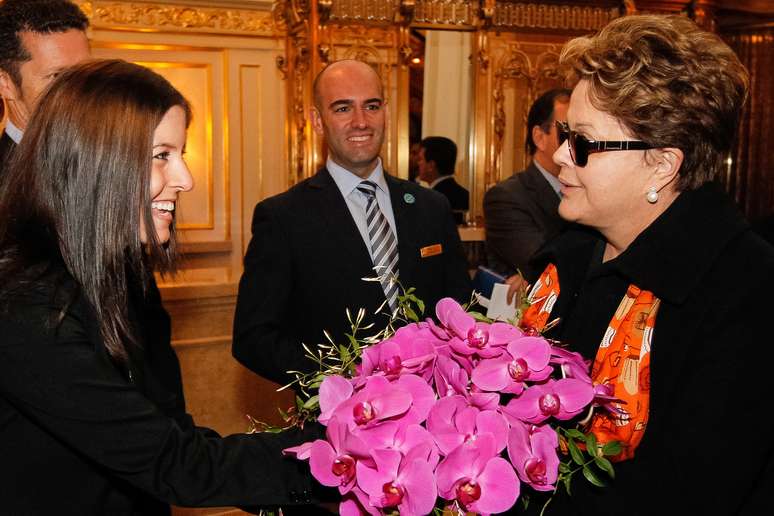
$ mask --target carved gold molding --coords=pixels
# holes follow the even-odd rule
[[[136,31],[177,31],[197,33],[210,33],[244,35],[270,37],[278,37],[283,35],[284,29],[271,12],[247,9],[170,5],[159,3],[122,2],[93,0],[95,1],[75,1],[90,19],[93,27],[99,29],[138,30]]]
[[[323,0],[320,4],[320,8],[325,4],[330,14],[329,17],[330,21],[342,22],[393,23],[400,12],[401,4],[400,0]]]
[[[321,24],[334,23],[384,25],[397,23],[444,28],[471,29],[480,28],[492,28],[499,30],[540,29],[553,29],[579,31],[590,31],[599,29],[621,14],[621,6],[611,7],[578,6],[569,1],[565,4],[484,0],[475,1],[465,0],[317,0]]]
[[[600,29],[621,14],[619,8],[612,8],[581,6],[512,2],[497,2],[495,8],[492,22],[494,27],[498,29],[508,28],[515,29],[552,29],[589,31]]]
[[[494,87],[492,93],[493,117],[493,152],[488,172],[487,182],[499,179],[502,163],[502,155],[506,125],[505,97],[504,88],[507,81],[522,79],[526,81],[527,100],[524,104],[527,109],[540,92],[538,90],[542,79],[558,79],[558,71],[559,47],[555,45],[546,45],[544,50],[531,59],[529,55],[521,49],[520,44],[516,43],[509,46],[507,53],[499,61],[496,67]],[[526,124],[527,112],[521,114],[521,123]]]
[[[478,2],[474,2],[463,0],[419,0],[416,4],[414,12],[413,21],[422,24],[428,23],[429,24],[473,26],[476,21],[478,12]]]

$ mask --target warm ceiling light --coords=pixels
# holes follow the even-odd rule
[[[414,64],[418,64],[421,63],[421,59],[419,57],[415,57],[410,61]]]

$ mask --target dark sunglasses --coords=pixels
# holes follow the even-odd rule
[[[569,141],[569,148],[571,157],[576,166],[583,167],[587,166],[589,154],[612,151],[635,150],[646,150],[656,148],[642,141],[598,141],[590,140],[574,131],[570,130],[569,126],[566,122],[556,121],[559,142],[560,146],[567,140]]]

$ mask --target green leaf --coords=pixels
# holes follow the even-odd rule
[[[589,482],[598,487],[605,487],[606,485],[588,466],[584,466],[582,471],[584,476]]]
[[[418,307],[421,314],[424,314],[425,310],[425,304],[422,300],[417,298],[416,301]]]
[[[315,395],[311,397],[303,404],[303,409],[311,409],[316,407],[319,403],[319,395]]]
[[[558,467],[558,471],[561,473],[567,473],[570,471],[570,467],[568,463],[560,462]]]
[[[475,320],[482,322],[491,323],[493,320],[487,317],[483,314],[479,312],[475,311],[469,311],[468,314],[472,316]]]
[[[568,439],[568,448],[573,461],[579,465],[583,465],[585,461],[584,461],[582,453],[573,439]]]
[[[350,354],[348,349],[343,345],[339,345],[339,351],[341,356],[342,362],[348,362],[350,358]]]
[[[406,306],[405,309],[406,316],[411,320],[415,322],[419,321],[419,318],[412,308],[408,307],[410,306]]]
[[[602,451],[605,456],[613,456],[617,455],[621,453],[622,449],[621,445],[619,441],[612,441],[607,443],[602,447]]]
[[[611,462],[607,459],[603,457],[598,456],[594,458],[595,463],[599,468],[607,473],[611,478],[615,478],[615,474],[613,466]]]
[[[577,439],[585,440],[585,436],[583,433],[576,429],[569,429],[565,431],[567,436],[570,437]]]
[[[595,458],[599,455],[599,452],[596,438],[592,431],[584,436],[585,444],[586,442],[587,453],[591,456]]]
[[[572,476],[568,475],[563,478],[563,484],[568,495],[572,496],[571,489],[571,480]]]

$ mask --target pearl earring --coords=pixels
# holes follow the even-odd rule
[[[646,195],[646,198],[649,203],[654,204],[658,201],[659,197],[659,195],[655,187],[650,187]]]

